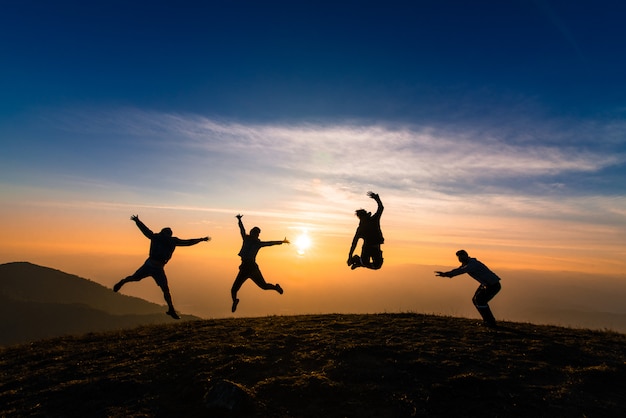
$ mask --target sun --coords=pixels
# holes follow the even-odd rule
[[[306,231],[304,231],[298,236],[294,242],[297,252],[300,255],[304,255],[306,251],[311,245],[311,241]]]

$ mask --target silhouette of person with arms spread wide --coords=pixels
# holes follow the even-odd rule
[[[460,250],[455,253],[461,263],[460,267],[447,272],[436,271],[436,276],[451,278],[461,274],[466,273],[479,282],[480,284],[473,297],[472,301],[478,311],[482,317],[484,324],[490,327],[496,327],[496,320],[489,307],[488,303],[501,289],[500,278],[494,273],[484,264],[475,258],[471,258],[465,250]]]
[[[241,258],[241,264],[239,267],[239,272],[235,279],[231,289],[232,302],[232,312],[235,312],[239,301],[237,294],[244,282],[249,278],[253,280],[262,290],[274,290],[283,295],[283,290],[279,284],[270,284],[266,282],[256,262],[256,256],[259,250],[263,247],[276,245],[280,245],[284,243],[289,244],[289,242],[286,238],[281,241],[261,241],[259,237],[261,230],[256,226],[251,229],[249,235],[247,235],[241,219],[244,215],[236,215],[241,235],[243,241],[242,246],[238,254]]]
[[[359,209],[354,212],[359,219],[359,224],[353,238],[348,257],[347,263],[353,270],[359,267],[364,267],[372,269],[381,269],[383,262],[383,254],[380,246],[384,243],[384,238],[381,230],[380,223],[381,216],[384,209],[382,202],[378,194],[370,191],[366,194],[376,201],[378,206],[374,215],[363,209]],[[363,239],[361,256],[353,255],[359,239]]]
[[[149,276],[153,277],[156,283],[162,290],[169,309],[166,314],[175,319],[180,319],[174,308],[168,285],[168,281],[164,269],[165,264],[168,262],[177,246],[191,246],[204,241],[208,241],[212,238],[208,237],[189,239],[180,239],[172,236],[172,229],[165,227],[158,233],[152,232],[139,218],[137,214],[130,217],[132,219],[143,234],[151,241],[148,259],[145,262],[134,274],[123,279],[113,286],[113,291],[118,292],[123,285],[129,282],[134,282],[139,281]]]

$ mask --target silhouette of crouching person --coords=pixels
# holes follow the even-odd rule
[[[206,237],[190,239],[182,239],[172,236],[172,231],[169,227],[164,228],[158,233],[152,232],[139,218],[137,214],[130,217],[132,219],[143,234],[151,241],[148,259],[144,263],[134,274],[123,279],[114,285],[113,291],[118,292],[125,283],[139,281],[147,277],[153,277],[156,283],[161,289],[168,307],[166,314],[175,319],[180,319],[174,308],[164,268],[177,246],[191,246],[204,241],[210,241],[210,237]]]
[[[484,324],[490,327],[496,327],[496,320],[488,304],[488,303],[501,289],[500,278],[494,273],[484,264],[475,258],[471,258],[465,250],[460,250],[455,253],[462,266],[447,272],[435,272],[437,276],[451,278],[458,275],[466,273],[479,282],[480,285],[471,300],[483,319]]]

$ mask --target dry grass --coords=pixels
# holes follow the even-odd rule
[[[505,322],[498,331],[480,327],[474,320],[415,314],[380,314],[376,315],[317,315],[207,320],[143,327],[125,331],[52,339],[1,349],[0,416],[161,417],[185,416],[322,417],[626,417],[626,336],[622,334]],[[225,381],[234,382],[249,398],[234,405],[234,410],[216,408],[207,393]]]

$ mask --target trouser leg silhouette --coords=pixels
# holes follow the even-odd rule
[[[489,306],[488,307],[488,302],[500,291],[501,287],[499,282],[492,285],[481,285],[476,291],[472,300],[475,306],[483,319],[484,322],[490,325],[496,325],[496,320]]]
[[[485,306],[476,306],[477,309],[483,319],[484,322],[490,324],[495,324],[496,322],[495,318],[488,305],[483,305]]]

